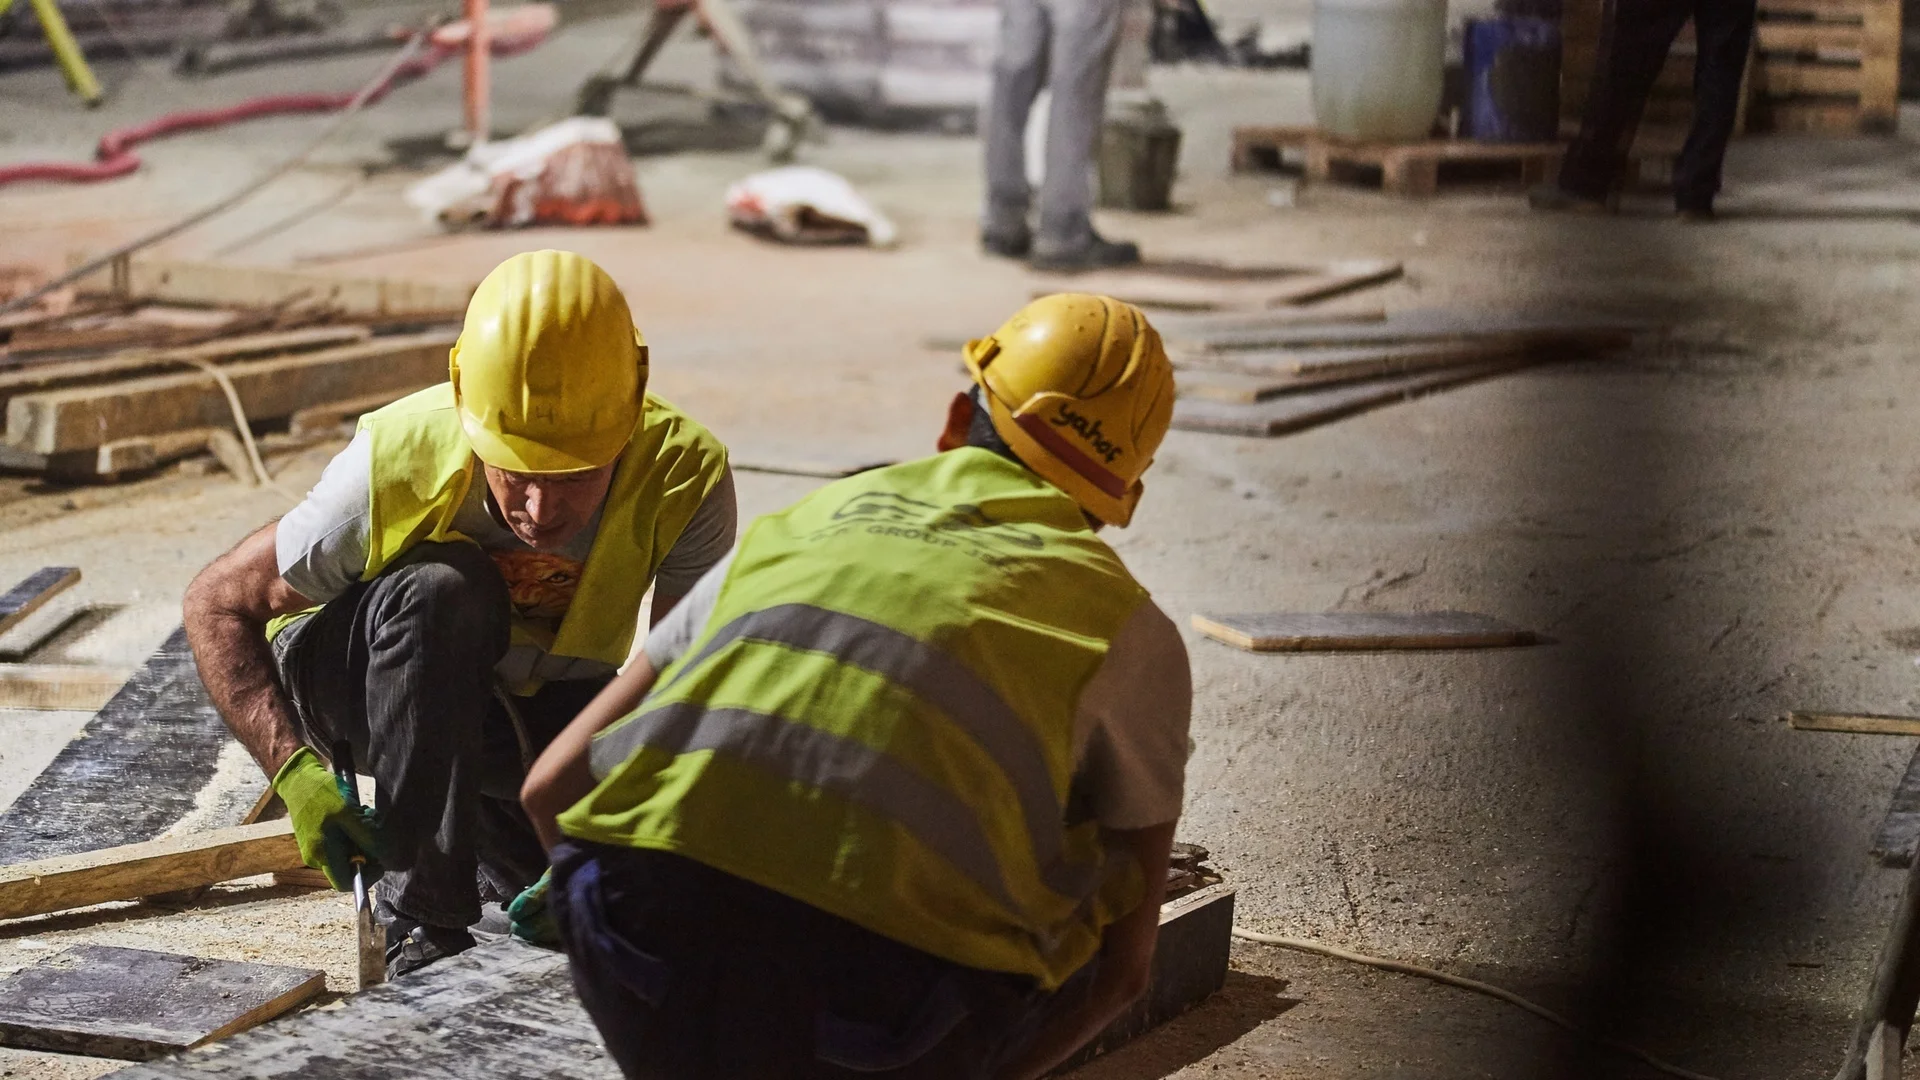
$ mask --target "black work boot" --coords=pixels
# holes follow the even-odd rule
[[[1030,230],[1024,224],[1016,227],[994,228],[983,227],[981,234],[981,246],[983,251],[990,255],[1011,259],[1024,259],[1030,252],[1033,238]]]
[[[467,929],[437,927],[400,918],[387,926],[386,972],[390,981],[412,973],[433,963],[474,947],[476,941]]]
[[[1030,264],[1036,270],[1052,272],[1075,272],[1132,265],[1142,261],[1139,247],[1131,242],[1107,240],[1088,228],[1078,242],[1056,243],[1043,238],[1035,244]]]
[[[1613,212],[1617,207],[1612,199],[1598,199],[1568,191],[1557,184],[1540,184],[1528,190],[1528,204],[1534,211],[1604,214]]]

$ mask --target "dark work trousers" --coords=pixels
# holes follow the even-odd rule
[[[547,862],[517,797],[525,774],[513,725],[494,693],[494,668],[509,646],[508,589],[489,555],[469,543],[421,543],[371,581],[359,584],[276,636],[273,647],[281,682],[301,722],[303,738],[324,756],[336,738],[350,742],[358,771],[374,776],[388,850],[379,890],[382,912],[441,927],[466,927],[481,917],[477,874],[483,869],[497,896],[508,896],[538,878]],[[535,696],[515,699],[536,754],[594,697],[605,680],[551,682]]]
[[[550,897],[577,991],[625,1076],[637,1080],[846,1080],[861,1076],[898,1080],[986,1080],[1023,1048],[1047,1020],[1085,1001],[1097,967],[1091,962],[1053,994],[1039,992],[1027,977],[962,967],[885,938],[784,895],[671,853],[569,841],[556,848]]]
[[[1572,194],[1595,200],[1607,198],[1619,184],[1646,102],[1676,36],[1690,16],[1695,21],[1697,48],[1692,126],[1673,170],[1675,202],[1680,209],[1709,209],[1721,186],[1722,164],[1737,117],[1741,85],[1755,25],[1756,0],[1611,0],[1612,13],[1579,136],[1569,148],[1562,165],[1558,186]]]

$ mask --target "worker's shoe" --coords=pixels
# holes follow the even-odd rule
[[[1599,214],[1612,213],[1616,207],[1611,199],[1598,199],[1567,191],[1556,184],[1540,184],[1528,190],[1528,204],[1535,211]]]
[[[1677,205],[1676,210],[1676,217],[1683,222],[1699,224],[1711,223],[1717,220],[1717,215],[1711,203],[1692,203]]]
[[[981,247],[985,253],[998,257],[1017,260],[1026,258],[1031,251],[1033,239],[1030,229],[1022,225],[1016,228],[983,228],[981,235]]]
[[[1135,243],[1107,240],[1088,228],[1077,243],[1058,245],[1043,239],[1036,242],[1030,264],[1034,269],[1049,272],[1075,272],[1139,264],[1141,260],[1140,250]]]
[[[477,943],[468,930],[461,928],[444,928],[402,920],[389,925],[387,950],[385,955],[387,979],[394,980],[441,960],[472,948]]]

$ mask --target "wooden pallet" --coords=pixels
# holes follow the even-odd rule
[[[1761,0],[1756,28],[1757,63],[1752,78],[1757,123],[1768,130],[1827,134],[1890,133],[1896,126],[1902,15],[1900,0]]]
[[[1382,192],[1403,197],[1427,197],[1436,193],[1443,173],[1464,166],[1480,168],[1511,166],[1522,184],[1542,183],[1553,175],[1564,149],[1559,143],[1505,144],[1448,139],[1433,139],[1398,143],[1351,141],[1307,127],[1278,127],[1256,126],[1235,129],[1231,167],[1237,172],[1286,167],[1289,153],[1301,157],[1306,180],[1315,184],[1349,178],[1358,173],[1378,173]]]

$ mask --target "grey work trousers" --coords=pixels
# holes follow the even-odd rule
[[[479,920],[482,875],[495,897],[509,899],[546,869],[546,858],[517,798],[525,775],[514,725],[493,693],[494,667],[510,645],[510,603],[506,584],[488,554],[467,543],[420,543],[371,581],[358,584],[274,637],[273,650],[280,681],[298,716],[304,741],[325,755],[336,738],[350,743],[358,771],[374,776],[389,854],[378,891],[381,914],[445,928],[465,927]],[[551,682],[534,696],[514,699],[534,752],[544,748],[606,683],[601,679]]]
[[[1044,179],[1039,193],[1037,243],[1042,248],[1073,251],[1090,240],[1093,166],[1103,123],[1110,72],[1126,0],[999,0],[1000,20],[999,45],[984,125],[987,202],[982,221],[983,232],[1000,236],[1026,230],[1032,194],[1027,178],[1024,137],[1033,103],[1043,86],[1051,88],[1051,107],[1048,115]]]

